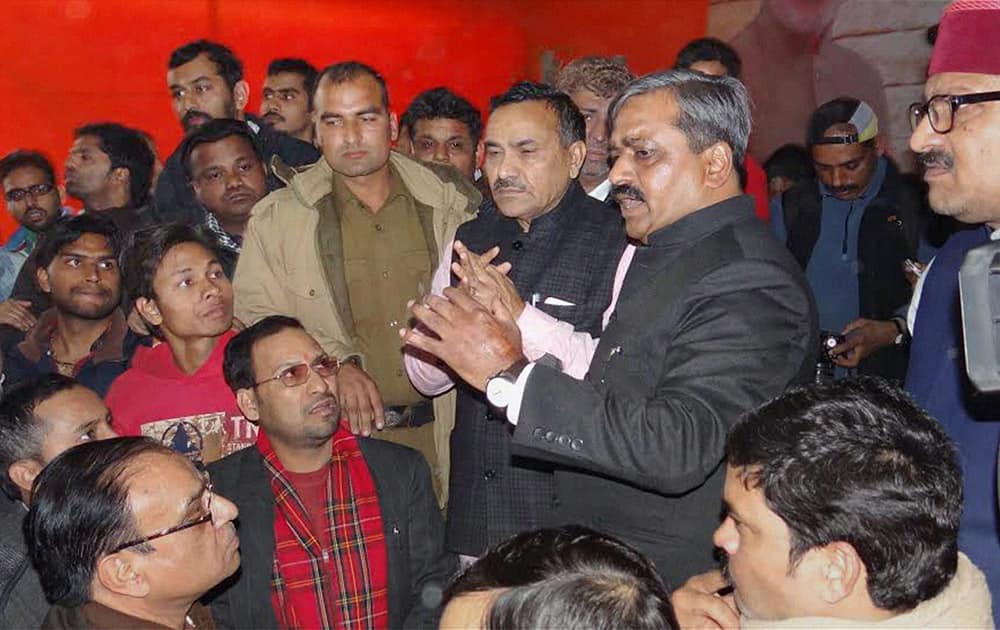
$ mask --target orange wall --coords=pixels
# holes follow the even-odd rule
[[[156,138],[162,155],[170,154],[182,133],[169,105],[165,83],[166,59],[174,46],[204,36],[230,45],[242,57],[254,96],[250,108],[257,107],[260,84],[267,62],[275,56],[303,56],[319,66],[347,58],[360,59],[378,68],[387,77],[394,109],[401,111],[416,92],[445,83],[484,109],[490,97],[517,79],[538,78],[540,52],[553,49],[562,62],[581,54],[625,54],[635,71],[644,73],[669,65],[681,44],[705,31],[708,0],[627,0],[620,2],[585,0],[450,0],[370,1],[366,4],[337,0],[5,0],[6,22],[0,28],[0,52],[4,61],[0,85],[5,110],[0,119],[0,156],[16,148],[40,148],[60,167],[72,140],[72,128],[86,122],[112,120],[147,130]],[[0,244],[13,231],[10,218],[0,212]]]

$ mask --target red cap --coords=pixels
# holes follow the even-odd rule
[[[946,8],[943,14],[927,75],[950,72],[1000,75],[1000,48],[995,44],[1000,28],[1000,0],[957,0]]]

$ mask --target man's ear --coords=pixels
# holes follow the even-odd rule
[[[485,153],[485,145],[483,140],[480,140],[477,144],[475,151],[475,164],[476,168],[481,168],[484,159]]]
[[[259,408],[258,410],[256,395],[252,388],[244,388],[237,391],[236,395],[238,406],[246,419],[253,422],[257,422],[260,417]]]
[[[243,112],[248,104],[250,92],[250,86],[246,80],[240,80],[234,85],[233,90],[234,105],[239,113]]]
[[[572,143],[568,149],[570,158],[569,166],[570,168],[570,177],[573,179],[577,178],[586,158],[586,143],[583,141],[577,141]]]
[[[838,603],[852,595],[857,587],[867,589],[865,567],[853,546],[848,543],[839,541],[828,544],[820,551],[823,559],[822,574],[823,582],[822,597],[827,604],[833,605]]]
[[[40,290],[45,294],[51,293],[50,279],[46,269],[40,267],[36,269],[36,282]]]
[[[886,140],[882,134],[878,134],[875,139],[875,151],[878,156],[883,156],[886,152],[888,148]]]
[[[31,459],[22,459],[14,462],[8,467],[8,476],[21,490],[23,495],[29,495],[35,479],[44,467],[36,461]]]
[[[726,142],[716,142],[705,150],[702,154],[705,167],[705,183],[707,187],[714,189],[720,188],[726,184],[735,172],[732,150]]]
[[[394,144],[398,139],[399,131],[398,118],[395,112],[389,112],[390,130],[390,139]]]
[[[143,297],[139,297],[135,302],[135,307],[143,319],[149,324],[154,326],[158,326],[162,324],[163,319],[154,300]]]
[[[104,556],[98,563],[96,570],[96,576],[102,588],[115,594],[138,598],[147,596],[150,590],[150,585],[143,572],[143,564],[140,557],[133,553],[120,552]]]

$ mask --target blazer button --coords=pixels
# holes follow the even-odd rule
[[[557,441],[560,446],[567,447],[571,444],[571,439],[566,435],[559,436]]]
[[[483,473],[483,478],[486,480],[490,480],[494,478],[497,472],[493,469],[488,469]]]
[[[571,441],[570,446],[571,449],[577,451],[581,450],[583,443],[583,439],[576,438]]]
[[[550,431],[546,432],[544,437],[545,441],[550,442],[550,443],[555,441],[556,437],[556,435],[554,431]]]
[[[544,439],[545,431],[545,427],[536,427],[532,433],[533,437],[537,439]]]
[[[314,297],[315,295],[315,291],[314,289],[310,289],[308,293],[310,297]]]

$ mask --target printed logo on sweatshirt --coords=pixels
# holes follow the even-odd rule
[[[227,417],[224,411],[155,421],[143,424],[140,428],[141,434],[151,438],[196,461],[207,464],[254,444],[257,436],[257,426],[241,416]]]

